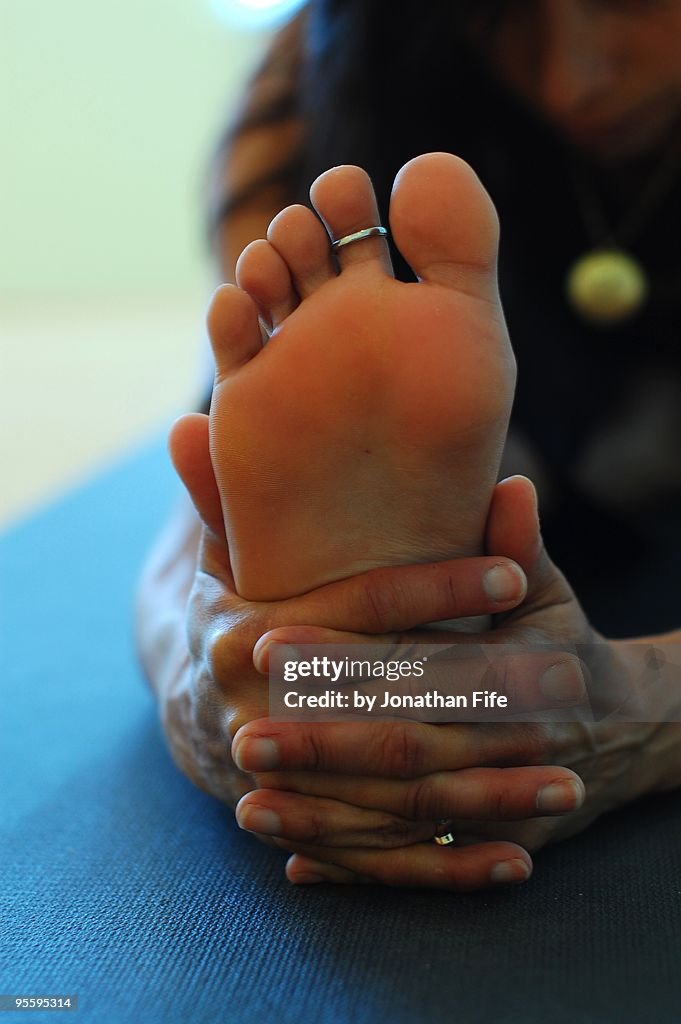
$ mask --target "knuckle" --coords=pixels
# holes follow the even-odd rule
[[[251,633],[240,626],[231,624],[225,628],[218,624],[210,633],[205,640],[205,659],[211,675],[219,687],[231,681],[236,673],[240,676],[252,668],[252,652],[253,644]]]
[[[217,736],[219,728],[220,713],[224,706],[219,700],[218,693],[214,687],[199,685],[194,690],[192,702],[192,721],[197,732],[206,739]]]
[[[509,811],[512,807],[513,803],[513,796],[511,791],[497,782],[492,782],[487,795],[487,806],[490,817],[494,820],[504,820],[508,817]]]
[[[383,821],[373,828],[371,832],[371,840],[373,844],[385,847],[402,847],[414,841],[415,835],[415,829],[411,822],[397,818],[388,818]]]
[[[423,748],[421,729],[417,723],[386,723],[377,739],[381,749],[383,770],[387,775],[405,778],[410,778],[423,774],[425,759]]]
[[[443,593],[442,594],[443,601],[448,604],[450,617],[457,618],[461,615],[465,614],[462,609],[462,604],[461,593],[457,585],[457,581],[454,572],[449,572],[443,580],[441,584]]]
[[[162,728],[167,740],[171,755],[176,764],[185,775],[198,785],[198,774],[196,770],[196,760],[194,746],[194,727],[190,692],[186,687],[161,702],[160,708]]]
[[[498,693],[512,698],[515,694],[515,668],[512,658],[502,657],[495,659],[485,671],[480,688],[496,689]]]
[[[303,759],[305,770],[320,770],[326,767],[327,761],[326,745],[317,729],[313,726],[305,731],[300,737],[303,750]]]
[[[557,752],[557,746],[555,734],[546,724],[538,723],[528,723],[524,725],[522,738],[523,746],[527,751],[528,763],[536,763],[540,764]]]
[[[306,819],[303,827],[304,837],[303,841],[312,845],[324,845],[328,836],[328,829],[325,825],[321,816],[319,813],[310,812]]]
[[[480,725],[475,735],[476,758],[479,764],[499,767],[523,764],[542,764],[552,755],[552,734],[546,723],[528,723],[489,723]]]
[[[360,606],[358,610],[361,620],[366,623],[365,632],[378,634],[389,631],[391,622],[394,618],[398,597],[398,593],[392,583],[389,575],[383,570],[374,570],[367,578],[359,594]]]
[[[205,623],[209,620],[208,604],[204,590],[195,583],[188,597],[186,613],[187,641],[190,654],[194,660],[200,660],[203,656],[206,644],[205,631]]]
[[[407,789],[406,793],[404,813],[405,817],[417,821],[445,816],[446,812],[438,802],[431,777],[425,776],[414,780]]]

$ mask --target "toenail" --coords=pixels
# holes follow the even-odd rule
[[[526,580],[524,574],[520,568],[510,564],[508,565],[497,565],[488,570],[483,578],[483,589],[490,600],[497,603],[505,603],[521,596],[525,592]]]
[[[582,805],[584,798],[584,790],[582,785],[574,780],[563,780],[545,786],[538,791],[536,801],[536,807],[538,811],[546,813],[559,813],[573,810]]]
[[[276,743],[270,739],[246,737],[236,743],[232,750],[232,757],[237,767],[243,771],[268,771],[277,768],[279,763],[279,751]]]
[[[571,702],[577,701],[583,698],[585,694],[584,681],[580,670],[576,662],[567,662],[563,661],[555,664],[544,672],[539,681],[539,687],[544,696],[552,701]]]
[[[281,821],[278,815],[268,809],[251,805],[247,805],[243,810],[237,811],[237,822],[242,829],[266,835],[281,835],[282,829]]]

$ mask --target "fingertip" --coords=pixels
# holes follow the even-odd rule
[[[536,809],[540,814],[559,815],[573,812],[582,806],[585,796],[585,788],[580,778],[576,775],[574,779],[564,777],[549,783],[541,787],[536,796]]]
[[[503,492],[504,496],[513,497],[513,501],[520,501],[530,504],[538,513],[538,493],[535,485],[531,478],[523,474],[513,474],[499,481],[496,487]]]
[[[297,646],[307,644],[321,644],[336,641],[336,632],[318,627],[301,625],[299,626],[279,627],[269,631],[261,636],[254,645],[252,657],[254,666],[258,672],[265,675],[269,672],[272,653],[277,646],[284,646],[288,648],[287,655],[290,659],[304,656]]]
[[[498,554],[511,558],[518,564],[530,570],[535,566],[543,545],[540,531],[537,490],[530,478],[522,475],[516,475],[503,479],[495,488],[488,518],[486,536],[486,546],[489,554]]]
[[[252,657],[255,669],[262,675],[267,675],[269,671],[269,655],[272,642],[268,634],[263,634],[254,645]]]
[[[514,607],[522,601],[526,595],[528,584],[526,574],[518,563],[510,559],[498,562],[486,571],[482,581],[485,594],[489,601],[496,605],[502,605],[506,607]]]
[[[299,629],[291,636],[288,631],[284,632],[283,627],[278,630],[271,630],[261,636],[253,647],[253,663],[256,669],[260,674],[267,675],[270,670],[271,656],[274,649],[278,646],[286,646],[290,649],[288,653],[293,658],[300,656],[294,645],[299,639]],[[305,642],[305,634],[301,642]]]
[[[515,858],[497,863],[492,869],[490,873],[490,882],[495,885],[504,884],[517,884],[525,882],[531,877],[533,868],[531,861],[529,862],[523,858]]]
[[[291,856],[287,862],[285,871],[287,879],[293,884],[300,885],[316,884],[324,882],[352,881],[352,873],[343,869],[336,868],[323,862],[319,862],[296,853]]]
[[[295,885],[316,884],[323,882],[334,884],[359,884],[363,885],[375,883],[373,879],[350,870],[327,862],[321,862],[296,853],[289,858],[286,867],[286,878]]]

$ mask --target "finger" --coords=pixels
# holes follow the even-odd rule
[[[335,582],[282,603],[282,617],[299,623],[314,622],[316,627],[367,634],[385,634],[414,628],[426,622],[498,613],[516,607],[525,597],[527,581],[523,570],[510,559],[499,557],[481,557],[428,564],[376,569],[358,576]]]
[[[358,707],[369,707],[375,718],[391,716],[427,721],[496,721],[525,714],[531,720],[536,714],[555,709],[573,709],[571,719],[578,715],[577,708],[589,713],[583,661],[558,645],[547,642],[530,649],[517,641],[505,644],[491,643],[488,635],[435,631],[411,632],[381,639],[306,627],[270,630],[255,646],[253,658],[256,667],[265,661],[270,669],[272,682],[292,682],[299,665],[302,690],[297,704],[278,705],[285,695],[274,688],[271,714],[292,717],[286,708],[307,708],[306,701],[317,686],[328,686],[329,675],[309,675],[316,658],[322,655],[338,670],[334,686],[352,686],[348,716]],[[371,677],[358,679],[348,661],[359,666],[372,663],[378,666]],[[438,694],[438,702],[423,703],[423,694]],[[393,674],[397,665],[409,666],[409,672],[399,676]],[[275,646],[280,634],[289,638],[287,643]],[[387,690],[385,680],[392,680]],[[441,702],[451,697],[449,705]]]
[[[486,527],[485,549],[491,554],[503,552],[507,554],[513,552],[512,558],[526,569],[534,566],[540,551],[541,543],[538,514],[538,497],[533,482],[524,476],[516,475],[502,481],[495,487],[490,505]]]
[[[427,822],[411,822],[396,815],[370,809],[360,808],[335,800],[293,794],[283,791],[260,789],[246,795],[236,807],[236,818],[240,828],[263,835],[324,846],[393,848],[431,839],[437,829],[437,819]]]
[[[236,764],[243,771],[305,770],[323,772],[340,772],[388,778],[414,778],[439,771],[448,771],[475,766],[524,765],[541,765],[547,762],[548,744],[545,731],[541,726],[528,723],[505,725],[431,724],[406,720],[358,720],[339,722],[288,722],[263,718],[251,721],[240,728],[234,737],[232,754]]]
[[[554,766],[531,766],[516,768],[473,768],[450,772],[437,772],[411,780],[381,779],[351,775],[288,772],[259,774],[258,783],[261,788],[249,798],[274,811],[286,824],[291,816],[299,819],[310,811],[315,813],[317,821],[328,833],[350,821],[355,829],[364,820],[360,814],[356,819],[348,817],[346,806],[369,809],[396,816],[412,825],[418,822],[430,823],[449,818],[500,821],[512,821],[569,813],[581,807],[585,798],[585,789],[581,779],[570,769]],[[308,808],[300,794],[306,798],[321,798]],[[328,805],[322,801],[330,798]]]
[[[332,882],[338,884],[374,884],[374,879],[360,875],[348,869],[339,867],[330,863],[319,862],[299,854],[293,854],[286,863],[286,875],[288,880],[295,884],[313,884],[321,882]]]
[[[491,554],[502,552],[516,561],[528,575],[527,604],[550,595],[551,601],[557,604],[574,598],[571,588],[564,577],[550,559],[544,546],[540,528],[537,492],[532,482],[526,477],[518,475],[508,478],[497,485],[493,494],[486,530],[486,550]]]
[[[394,850],[350,850],[323,848],[288,842],[286,848],[302,856],[300,861],[292,857],[287,863],[287,877],[294,882],[304,882],[306,873],[316,874],[326,881],[340,882],[354,880],[351,876],[359,876],[358,880],[399,887],[433,888],[454,891],[470,891],[494,885],[525,882],[532,874],[532,861],[527,851],[515,843],[493,842],[457,848],[452,846],[442,847],[432,843],[420,843]],[[339,870],[353,875],[344,874],[339,877]]]

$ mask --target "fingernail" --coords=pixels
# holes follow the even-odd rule
[[[494,883],[501,884],[523,882],[527,880],[531,873],[531,869],[524,860],[518,858],[499,863],[494,866],[490,874],[490,880]]]
[[[269,670],[269,655],[272,641],[264,640],[261,636],[254,646],[253,653],[253,662],[257,671],[262,674],[267,674]]]
[[[297,874],[293,880],[295,884],[314,884],[327,881],[325,877],[319,874],[309,873]]]
[[[504,603],[517,598],[524,594],[526,585],[525,577],[519,567],[508,565],[496,565],[487,571],[483,578],[483,588],[486,595],[490,600],[499,603]]]
[[[233,759],[238,768],[244,771],[266,771],[276,769],[279,764],[279,752],[276,743],[270,739],[264,738],[252,738],[246,737],[238,741],[232,752]]]
[[[259,639],[254,646],[253,653],[253,662],[258,672],[267,675],[272,668],[271,660],[279,658],[278,667],[281,668],[281,660],[301,660],[305,657],[303,650],[294,644],[288,642],[282,635],[275,639],[271,639],[267,637]]]
[[[237,822],[241,828],[248,831],[260,833],[264,835],[281,835],[282,829],[281,821],[278,815],[270,810],[261,807],[253,806],[247,806],[236,813]]]
[[[551,701],[572,702],[580,700],[584,696],[585,690],[583,677],[577,663],[562,661],[552,666],[543,673],[539,681],[539,687],[544,696]]]
[[[582,805],[584,798],[584,789],[576,780],[563,780],[542,787],[538,792],[536,800],[537,810],[547,813],[559,813],[573,810]]]

